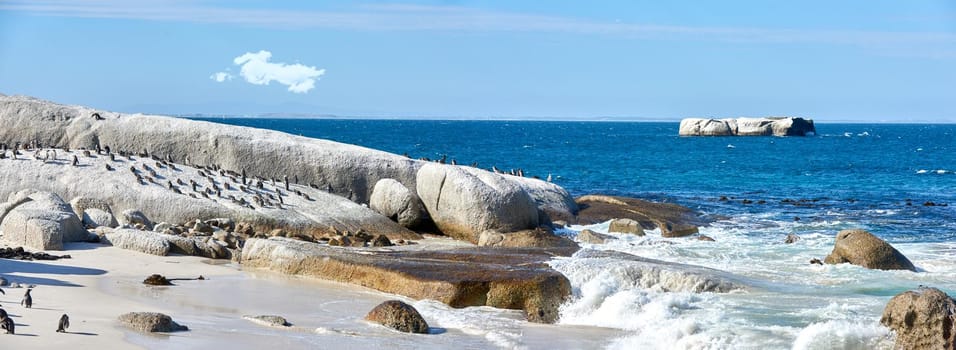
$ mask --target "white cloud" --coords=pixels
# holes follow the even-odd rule
[[[224,82],[228,80],[232,80],[233,76],[230,74],[226,72],[217,72],[210,76],[210,80],[211,79],[217,82]]]
[[[315,81],[325,74],[325,69],[316,69],[316,67],[299,64],[274,63],[269,61],[273,54],[268,51],[262,50],[256,53],[248,52],[234,59],[234,64],[241,66],[239,75],[249,83],[259,85],[268,85],[274,81],[280,84],[288,86],[288,91],[295,93],[305,93],[315,88]],[[229,73],[220,72],[213,75],[214,80],[221,82],[232,77]]]

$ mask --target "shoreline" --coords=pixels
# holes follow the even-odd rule
[[[0,260],[0,271],[11,282],[37,285],[33,292],[34,309],[25,309],[15,304],[25,288],[6,288],[1,302],[17,324],[17,335],[3,338],[6,344],[23,348],[70,346],[149,349],[158,348],[198,349],[227,344],[234,348],[257,348],[280,345],[290,349],[334,345],[347,348],[389,345],[441,350],[452,344],[463,344],[465,348],[537,348],[551,344],[564,348],[590,348],[607,346],[611,340],[625,334],[624,330],[576,325],[541,325],[525,321],[520,312],[486,307],[455,309],[431,300],[414,300],[350,284],[254,269],[245,272],[234,263],[216,263],[205,258],[186,256],[154,256],[91,243],[68,243],[62,253],[73,257],[56,261]],[[419,335],[400,333],[362,320],[365,314],[379,303],[392,299],[404,300],[415,305],[431,325],[430,335]],[[187,332],[146,334],[127,329],[117,322],[118,315],[131,311],[153,311],[168,314],[177,322],[191,328]],[[245,320],[243,315],[283,315],[293,325],[289,328],[267,327]],[[172,278],[204,276],[205,280],[174,281],[175,286],[147,286],[140,282],[153,272]],[[56,323],[62,313],[70,314],[71,326],[66,334],[55,333]],[[558,340],[552,339],[556,331],[564,335]]]

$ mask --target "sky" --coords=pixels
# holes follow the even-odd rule
[[[607,119],[674,120],[686,117],[801,116],[825,121],[956,122],[956,0],[666,1],[373,1],[359,2],[314,1],[114,0],[0,0],[0,93],[29,95],[58,102],[132,113],[246,115],[274,114],[370,117]]]

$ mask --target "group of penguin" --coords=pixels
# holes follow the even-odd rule
[[[15,334],[15,324],[4,309],[0,308],[0,329],[5,330],[7,334]],[[56,332],[65,333],[69,327],[69,318],[67,314],[63,314],[60,319]],[[23,298],[21,301],[21,306],[28,308],[32,308],[33,299],[31,294],[32,288],[28,288],[25,293]],[[4,291],[0,288],[0,294],[6,295]]]

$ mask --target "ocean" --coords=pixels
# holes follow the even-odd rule
[[[580,327],[593,327],[601,347],[620,349],[852,349],[892,348],[892,335],[878,323],[884,304],[895,294],[923,285],[936,287],[956,296],[956,157],[956,124],[817,124],[817,135],[806,137],[678,137],[675,122],[458,121],[210,118],[200,120],[267,129],[354,144],[417,158],[454,160],[459,164],[506,170],[521,169],[526,176],[549,177],[575,196],[595,193],[630,196],[685,205],[718,220],[700,232],[717,240],[665,239],[653,230],[645,237],[614,234],[618,239],[603,245],[582,245],[588,250],[617,250],[644,257],[711,268],[744,287],[728,293],[696,292],[694,286],[696,275],[682,271],[650,271],[621,260],[574,257],[556,259],[550,264],[570,278],[575,295],[564,307],[553,337],[580,336]],[[853,265],[810,265],[810,258],[823,259],[832,249],[835,233],[846,228],[863,228],[886,240],[911,259],[921,272],[867,270]],[[431,315],[447,328],[469,327],[476,336],[504,348],[535,348],[536,340],[523,336],[528,325],[514,325],[515,319],[479,310],[450,310],[424,305],[426,319]],[[584,227],[607,233],[607,224],[576,226],[558,232],[572,237]],[[802,237],[794,244],[782,243],[789,233]],[[535,334],[548,334],[552,330],[533,328]]]

